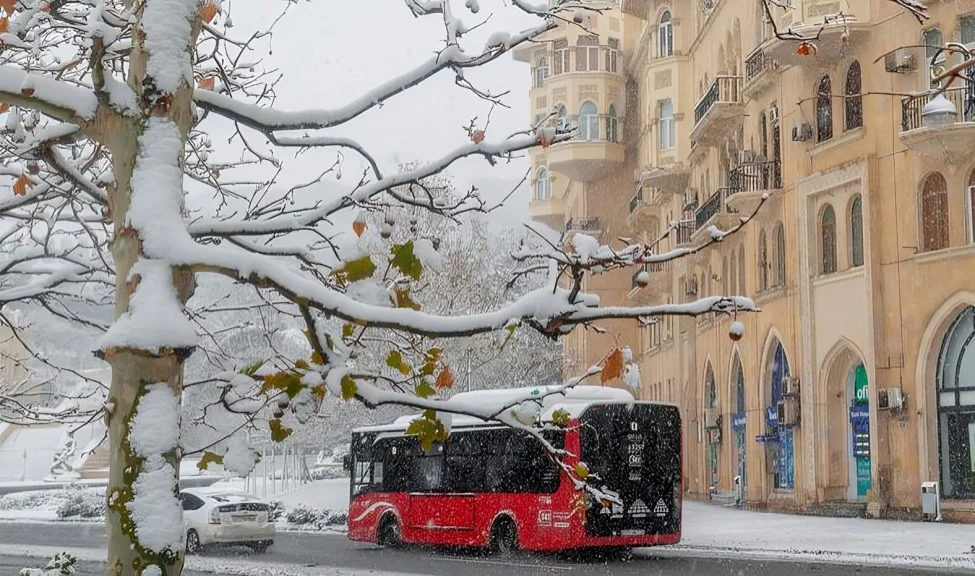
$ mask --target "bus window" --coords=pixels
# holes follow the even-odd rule
[[[353,495],[358,495],[370,491],[373,487],[372,473],[373,467],[373,463],[356,461],[353,473]]]
[[[414,460],[414,473],[411,491],[424,492],[429,492],[440,491],[442,487],[443,471],[444,465],[443,444],[435,444],[429,454],[423,454]]]
[[[480,435],[468,433],[455,433],[450,436],[445,449],[445,478],[443,488],[445,492],[468,493],[483,491],[484,477],[484,465]]]

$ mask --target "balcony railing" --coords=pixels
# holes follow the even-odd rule
[[[565,226],[565,231],[588,232],[596,232],[600,230],[600,226],[599,217],[573,217],[568,220]]]
[[[699,230],[713,217],[726,210],[726,200],[731,194],[731,187],[722,187],[715,191],[713,195],[699,207],[695,213],[695,230]]]
[[[574,45],[548,52],[545,55],[547,67],[543,70],[533,66],[533,87],[539,87],[539,80],[543,82],[569,73],[580,73],[603,72],[622,74],[623,70],[622,54],[619,48],[607,45],[593,46],[579,46]]]
[[[629,213],[632,214],[644,203],[642,190],[636,193],[631,199],[629,203]]]
[[[781,163],[778,159],[761,162],[749,162],[741,164],[729,172],[729,196],[742,192],[759,192],[780,189],[782,185]]]
[[[691,242],[691,238],[695,228],[694,229],[695,222],[692,220],[682,220],[678,222],[676,227],[673,232],[676,234],[675,241],[675,245],[679,246],[688,244]]]
[[[710,109],[717,103],[724,103],[739,104],[741,101],[741,77],[735,76],[718,76],[705,94],[699,101],[695,107],[695,125],[699,124]]]
[[[952,88],[945,91],[944,95],[955,107],[958,112],[958,122],[975,122],[975,83],[967,83],[966,85]],[[931,99],[930,92],[919,95],[907,97],[902,100],[902,131],[906,132],[923,127],[921,113],[924,107]]]
[[[597,114],[593,115],[571,115],[552,119],[558,133],[574,133],[571,142],[585,141],[597,142],[622,143],[622,135],[623,118],[618,116]]]
[[[745,79],[747,84],[762,73],[773,68],[773,60],[763,49],[756,49],[747,58],[745,62]]]
[[[645,271],[652,276],[652,275],[673,270],[675,260],[666,260],[668,261],[649,263],[645,263],[632,274],[632,288],[637,288],[637,278],[641,272]]]

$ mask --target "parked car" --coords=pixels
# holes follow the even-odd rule
[[[272,505],[252,495],[238,492],[220,492],[203,489],[184,489],[179,496],[183,507],[184,528],[186,532],[186,551],[190,554],[200,553],[204,546],[237,544],[246,545],[260,553],[264,552],[273,543],[275,535],[275,525],[270,515]]]

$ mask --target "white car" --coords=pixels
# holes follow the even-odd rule
[[[215,544],[236,544],[247,545],[258,552],[264,552],[273,542],[276,533],[275,524],[271,517],[271,506],[266,502],[250,494],[239,492],[223,492],[200,489],[184,489],[179,495],[183,508],[183,519],[186,536],[186,551],[190,554],[200,553],[204,546]]]

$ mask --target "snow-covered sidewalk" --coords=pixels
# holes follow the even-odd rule
[[[658,549],[640,549],[640,555],[666,554],[741,557],[745,556],[760,559],[781,559],[924,567],[975,570],[975,527],[970,525],[820,517],[792,515],[745,511],[692,501],[684,501],[683,536],[680,544]]]

